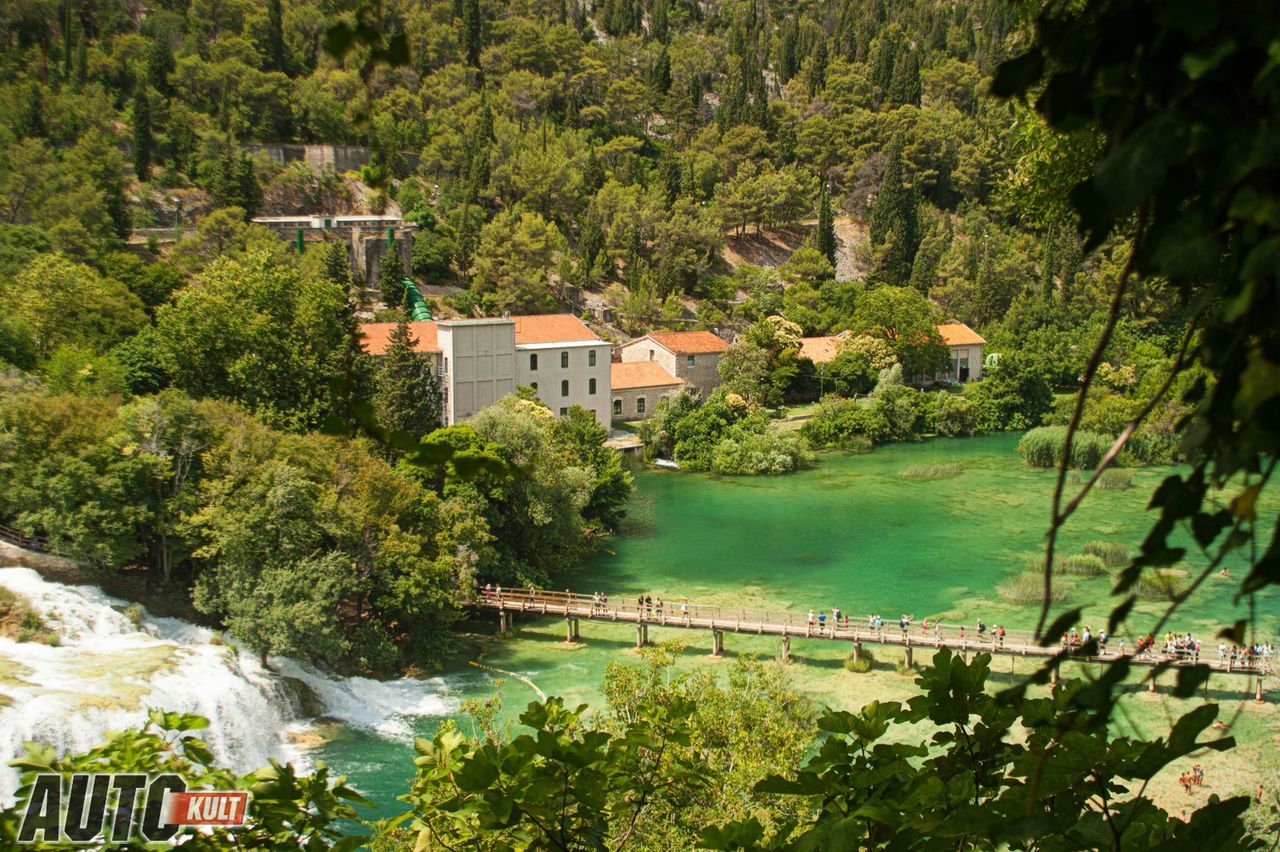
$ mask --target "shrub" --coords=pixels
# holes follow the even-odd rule
[[[1078,554],[1066,557],[1055,565],[1056,572],[1067,575],[1088,576],[1094,576],[1104,573],[1106,567],[1104,562],[1100,557],[1086,554]]]
[[[1018,451],[1030,466],[1047,468],[1057,466],[1064,455],[1067,428],[1060,426],[1033,428],[1023,436],[1018,445]],[[1110,447],[1112,440],[1106,436],[1086,431],[1077,431],[1073,440],[1069,466],[1073,468],[1092,468],[1096,466]]]
[[[711,460],[710,469],[717,473],[730,475],[777,474],[789,472],[808,465],[812,459],[803,438],[794,432],[780,432],[771,430],[760,433],[748,433],[724,439],[716,447]]]
[[[1133,475],[1132,470],[1109,468],[1102,473],[1097,484],[1099,488],[1106,490],[1125,490],[1132,487]]]
[[[930,464],[915,465],[900,472],[898,476],[905,479],[920,480],[936,480],[952,478],[959,476],[965,471],[962,465],[951,463],[936,463]]]
[[[1129,560],[1128,548],[1121,543],[1102,540],[1093,540],[1085,543],[1082,548],[1083,553],[1099,557],[1107,567],[1117,567],[1127,564]]]
[[[1041,573],[1021,572],[1011,576],[997,586],[996,591],[1002,599],[1011,603],[1022,604],[1033,604],[1041,602],[1043,598],[1043,577]],[[1067,598],[1067,591],[1061,583],[1054,583],[1051,595],[1051,603],[1063,603]]]
[[[972,435],[977,428],[978,407],[970,398],[950,393],[940,392],[931,395],[932,406],[929,412],[933,431],[942,436]]]
[[[874,434],[885,429],[879,418],[871,409],[851,400],[824,400],[813,417],[802,426],[801,434],[812,446],[857,449],[869,448],[875,441]]]
[[[873,667],[876,659],[869,649],[863,648],[860,653],[859,658],[855,658],[854,654],[849,654],[844,661],[843,665],[846,670],[855,673],[865,673],[870,671]]]
[[[1157,571],[1144,571],[1139,576],[1133,591],[1139,599],[1153,601],[1165,601],[1172,600],[1181,592],[1183,584],[1178,576]]]

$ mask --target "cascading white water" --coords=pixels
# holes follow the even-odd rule
[[[62,639],[58,647],[0,637],[0,696],[13,702],[0,710],[0,762],[19,755],[24,741],[37,739],[63,752],[83,750],[101,742],[109,731],[141,726],[152,708],[200,714],[211,721],[204,735],[218,761],[241,772],[262,766],[272,757],[305,764],[305,756],[289,746],[288,733],[305,729],[310,721],[281,677],[295,678],[310,688],[325,716],[399,740],[411,738],[410,718],[447,715],[457,707],[442,679],[381,681],[364,678],[334,678],[288,658],[271,658],[272,671],[264,670],[255,655],[216,641],[212,631],[172,618],[144,617],[138,626],[120,611],[126,604],[90,586],[69,586],[47,581],[30,568],[0,568],[0,584],[25,598]],[[0,767],[0,806],[11,806],[19,777],[8,765]]]

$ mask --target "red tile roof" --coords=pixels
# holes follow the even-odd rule
[[[652,333],[647,336],[676,354],[694,354],[718,352],[723,352],[728,348],[728,344],[711,332],[705,331],[692,331],[688,332],[676,332]]]
[[[360,327],[363,348],[371,355],[385,355],[390,335],[398,323],[392,322],[363,323]],[[409,322],[411,339],[416,339],[415,351],[425,353],[437,353],[441,351],[438,347],[436,323],[432,321]]]
[[[642,361],[623,363],[614,362],[610,364],[611,390],[622,390],[655,387],[670,387],[682,385],[684,380],[673,376],[656,362]]]
[[[937,329],[945,344],[949,346],[964,345],[979,345],[987,342],[978,334],[965,324],[961,323],[937,324]]]
[[[799,356],[810,360],[814,363],[828,363],[835,359],[838,350],[839,338],[832,336],[800,338],[800,344]]]
[[[527,315],[510,317],[515,323],[515,338],[517,344],[531,344],[599,340],[598,336],[587,327],[582,321],[572,314],[551,314],[547,315]]]

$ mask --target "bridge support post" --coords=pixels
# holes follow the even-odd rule
[[[913,666],[913,650],[908,638],[905,644],[904,651],[904,662],[906,667],[909,668]]]
[[[571,643],[579,641],[580,637],[579,630],[579,619],[571,617],[566,619],[566,643]]]
[[[1050,681],[1051,688],[1055,687],[1059,684],[1060,678],[1060,664],[1056,660],[1051,668]]]
[[[636,647],[638,649],[642,648],[648,643],[647,624],[642,623],[638,623],[636,628],[637,632]]]
[[[1156,675],[1154,669],[1148,682],[1148,694],[1154,694],[1157,692]]]
[[[723,632],[719,630],[713,630],[713,644],[712,657],[720,657],[724,655]]]
[[[1260,672],[1256,677],[1256,681],[1254,701],[1257,703],[1263,703],[1264,699],[1263,694],[1263,676]]]
[[[504,635],[511,630],[513,625],[512,618],[512,614],[504,610],[499,610],[499,635]]]
[[[782,649],[781,660],[784,664],[789,662],[790,656],[790,637],[784,636],[782,639]]]
[[[862,643],[859,641],[855,641],[853,647],[853,657],[855,662],[860,662],[862,658]]]

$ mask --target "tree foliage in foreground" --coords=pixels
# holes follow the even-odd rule
[[[607,713],[590,715],[555,698],[529,704],[515,734],[497,722],[500,702],[472,706],[474,733],[446,721],[431,740],[417,740],[414,778],[402,799],[410,808],[400,817],[353,834],[337,820],[354,821],[360,798],[321,768],[308,778],[277,764],[242,777],[212,767],[208,749],[194,734],[204,720],[156,712],[152,721],[162,731],[127,731],[85,754],[60,758],[32,743],[17,764],[22,771],[179,771],[198,787],[253,790],[248,829],[235,835],[235,849],[351,849],[362,843],[379,852],[429,848],[513,850],[648,850],[696,847],[723,850],[943,849],[952,850],[1259,849],[1262,835],[1246,835],[1244,814],[1273,834],[1279,824],[1273,807],[1250,808],[1250,796],[1211,797],[1184,821],[1158,807],[1145,795],[1146,783],[1167,766],[1203,749],[1229,750],[1232,738],[1203,739],[1219,709],[1206,703],[1174,722],[1167,738],[1146,741],[1108,735],[1106,710],[1086,710],[1098,686],[1067,680],[1045,697],[1029,698],[1020,691],[989,695],[990,655],[979,654],[969,663],[943,648],[916,679],[920,693],[904,704],[874,702],[855,712],[826,712],[814,724],[811,707],[788,688],[782,669],[739,659],[722,687],[713,673],[673,676],[670,667],[678,647],[648,650],[643,666],[614,664],[606,675]],[[229,848],[234,840],[219,832],[195,839],[193,849]],[[0,837],[14,837],[21,806],[0,813]]]

